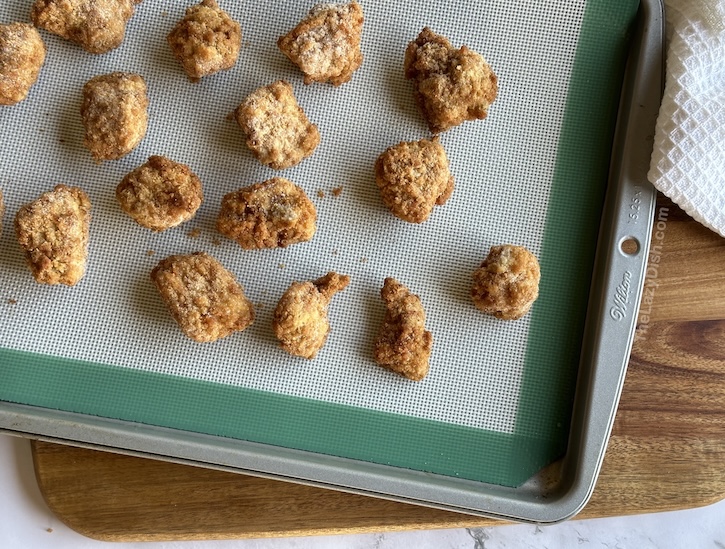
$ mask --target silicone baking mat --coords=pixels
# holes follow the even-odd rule
[[[635,1],[510,2],[506,0],[470,3],[417,1],[364,2],[363,67],[343,86],[303,85],[300,73],[276,48],[276,40],[304,16],[314,2],[221,2],[243,28],[243,48],[235,68],[191,84],[174,59],[164,38],[187,7],[180,2],[148,1],[137,6],[121,48],[96,57],[43,31],[48,53],[39,81],[23,104],[0,108],[0,184],[7,207],[0,241],[0,400],[230,437],[506,485],[517,486],[565,451],[589,286],[628,37],[637,7]],[[405,47],[425,26],[486,56],[499,78],[499,94],[486,120],[466,123],[442,135],[457,185],[451,200],[422,225],[412,225],[394,218],[383,206],[374,182],[373,161],[391,144],[429,136],[402,70]],[[163,256],[199,250],[209,252],[235,274],[256,306],[257,319],[250,329],[212,344],[195,344],[180,332],[153,288],[148,273]],[[81,186],[93,203],[88,272],[76,288],[48,287],[34,283],[13,235],[12,219],[18,208],[59,183]],[[214,223],[224,193],[281,174],[302,186],[318,208],[318,232],[311,242],[276,250],[247,251],[215,232]],[[227,116],[250,91],[279,79],[288,79],[308,116],[320,129],[322,142],[312,157],[281,173],[260,165],[245,147],[240,129]],[[118,70],[138,72],[147,80],[150,101],[148,133],[137,149],[119,161],[95,164],[83,146],[79,111],[82,85],[93,76]],[[114,189],[123,176],[156,153],[190,165],[202,180],[205,200],[193,221],[157,235],[135,224],[115,203]],[[386,276],[394,276],[421,297],[434,340],[430,374],[420,383],[409,382],[373,364],[371,350],[385,311],[378,293]],[[471,275],[492,244],[523,244],[539,257],[542,269],[541,295],[527,318],[505,323],[477,312],[470,299]],[[270,325],[276,301],[292,281],[318,278],[330,269],[352,276],[351,284],[330,306],[331,336],[317,358],[310,361],[287,356],[276,343]],[[0,22],[28,21],[31,2],[11,0],[0,5]]]

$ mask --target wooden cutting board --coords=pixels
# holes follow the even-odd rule
[[[702,506],[725,498],[725,275],[725,240],[694,222],[666,199],[659,199],[646,286],[629,369],[613,433],[595,493],[579,518],[652,512]],[[92,538],[113,541],[217,539],[369,532],[390,530],[485,526],[496,521],[277,481],[36,441],[32,446],[38,485],[52,511],[69,527]]]

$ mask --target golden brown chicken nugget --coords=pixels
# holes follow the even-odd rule
[[[173,255],[161,261],[152,271],[150,276],[172,315],[184,333],[190,338],[199,342],[211,342],[245,329],[254,322],[254,312],[252,303],[247,299],[241,286],[232,274],[210,255],[200,252],[187,255]]]
[[[473,275],[472,298],[476,307],[482,311],[503,320],[515,320],[525,316],[539,295],[540,267],[537,258],[524,247],[511,245],[492,246],[487,257]]]
[[[308,84],[315,82],[329,82],[337,86],[349,81],[354,73],[361,65],[363,60],[360,45],[364,17],[362,7],[354,1],[347,4],[319,4],[313,7],[305,18],[287,34],[279,38],[277,43],[280,50],[305,74],[304,83]]]
[[[192,81],[197,81],[203,77],[208,76],[222,70],[228,70],[234,66],[239,56],[242,34],[240,25],[218,6],[215,0],[203,0],[197,5],[187,8],[185,15],[168,35],[167,40],[175,57],[181,64],[184,71]]]
[[[429,372],[429,358],[432,350],[433,338],[431,333],[425,330],[425,311],[419,297],[413,294],[403,285],[393,278],[385,278],[381,294],[387,308],[383,324],[374,348],[374,356],[376,363],[414,381],[421,381]]]
[[[85,51],[96,54],[108,52],[120,46],[125,36],[126,23],[134,14],[134,4],[138,4],[142,0],[36,0],[32,7],[31,18],[36,26],[81,46]]]
[[[245,249],[254,249],[284,247],[312,239],[316,230],[316,209],[303,190],[289,180],[277,177],[264,182],[249,186],[223,196],[221,209],[217,221],[217,228],[219,232],[236,241]]]
[[[481,55],[463,46],[459,49],[454,48],[447,39],[433,32],[427,26],[412,43],[407,47],[404,64],[406,78],[414,81],[416,100],[432,132],[437,133],[443,132],[468,120],[482,119],[486,117],[489,108],[497,95],[497,78],[489,65]]]
[[[139,74],[116,72],[109,74],[97,76],[89,80],[83,87],[83,98],[81,108],[82,121],[85,129],[84,144],[97,161],[119,159],[133,150],[145,136],[148,123],[148,101],[146,83]]]
[[[375,178],[383,201],[393,214],[407,222],[420,223],[428,219],[435,205],[444,205],[454,190],[454,180],[450,173],[448,160],[444,149],[437,137],[432,140],[423,139],[416,142],[403,142],[389,148],[378,157],[375,166]]]
[[[292,87],[287,81],[278,81],[268,86],[260,88],[250,94],[238,107],[235,112],[236,120],[246,136],[246,144],[260,162],[274,169],[282,169],[294,166],[312,154],[320,141],[320,135],[316,126],[310,122],[295,98]]]
[[[73,286],[84,276],[86,268],[89,233],[91,203],[87,195],[80,188],[57,185],[54,190],[44,193],[36,200],[21,207],[15,218],[15,228],[18,240],[25,252],[27,261],[36,282],[53,285],[62,284]]]
[[[330,329],[330,325],[327,312],[330,301],[335,294],[347,287],[350,281],[350,277],[346,275],[340,275],[334,272],[330,272],[316,281],[300,282],[294,282],[283,295],[279,301],[274,312],[273,323],[273,329],[283,349],[293,355],[310,359],[314,358],[326,342]]]
[[[46,49],[39,33],[32,25],[23,23],[13,23],[5,25],[0,24],[0,105],[13,105],[25,99],[31,88],[36,82],[45,59]]]
[[[116,188],[116,197],[122,209],[139,224],[154,231],[162,231],[178,225],[192,218],[202,203],[203,195],[201,182],[188,166],[171,160],[162,156],[151,156],[146,163],[126,175]]]

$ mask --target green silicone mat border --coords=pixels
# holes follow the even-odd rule
[[[541,255],[542,276],[541,297],[533,310],[521,392],[521,399],[515,432],[511,435],[370,410],[166,375],[0,348],[0,400],[22,404],[208,434],[372,462],[507,486],[518,486],[565,452],[593,263],[628,40],[639,2],[592,0],[586,8],[567,99]]]

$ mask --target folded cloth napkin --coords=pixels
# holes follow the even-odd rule
[[[721,235],[725,237],[725,0],[666,0],[667,40],[665,91],[656,127],[654,148],[648,178],[657,189],[670,198],[692,217]]]

